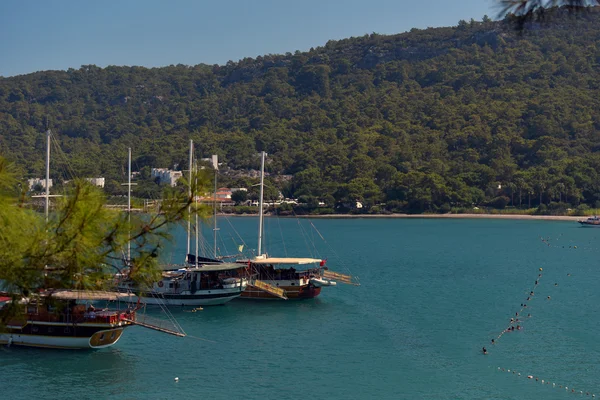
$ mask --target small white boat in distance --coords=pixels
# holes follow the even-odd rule
[[[580,220],[577,222],[581,224],[581,226],[590,227],[600,227],[600,217],[596,216],[592,216],[594,217],[590,217],[585,220]]]

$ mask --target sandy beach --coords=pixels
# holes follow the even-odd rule
[[[501,219],[524,220],[542,220],[565,221],[579,221],[588,217],[576,216],[562,216],[540,215],[499,214],[400,214],[380,215],[376,215],[321,215],[317,216],[313,215],[309,216],[300,216],[298,217],[319,218],[431,218],[446,219],[450,218],[463,219]]]
[[[586,219],[586,216],[563,216],[541,215],[504,214],[386,214],[329,214],[327,215],[295,215],[290,217],[317,219],[341,219],[364,218],[415,218],[462,219],[500,219],[523,220],[540,220],[563,221],[576,221]],[[223,214],[230,216],[257,216],[257,214],[247,214],[243,215],[229,214]],[[267,217],[273,215],[266,215]]]

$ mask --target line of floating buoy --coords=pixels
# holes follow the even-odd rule
[[[523,312],[527,307],[527,303],[521,303],[521,308],[516,314],[515,312],[515,317],[511,317],[508,327],[498,334],[496,338],[491,339],[491,344],[496,344],[501,337],[506,333],[515,331],[516,330],[520,330],[524,327],[524,323],[531,318],[531,313],[528,313],[526,319],[523,319]],[[541,281],[543,269],[541,266],[539,270],[538,276],[533,285],[533,289],[536,289]],[[532,301],[535,294],[535,290],[530,290],[526,301]],[[551,300],[551,295],[546,296],[546,300]],[[571,277],[571,274],[567,272],[567,277]],[[554,283],[554,287],[558,287],[558,283]],[[516,329],[513,325],[517,324]],[[517,318],[517,317],[521,316],[521,319]]]
[[[552,248],[572,250],[596,251],[600,249],[597,247],[593,247],[577,245],[572,244],[568,245],[557,245],[552,243],[552,239],[550,237],[546,238],[540,236],[540,239],[542,243],[548,247]],[[559,238],[554,239],[559,241]],[[592,244],[591,240],[589,243]]]
[[[514,375],[519,377],[523,376],[530,380],[534,380],[541,383],[541,384],[550,385],[554,388],[561,389],[565,388],[565,391],[569,391],[569,387],[571,393],[578,394],[594,397],[595,399],[596,395],[588,391],[578,390],[571,386],[564,385],[560,384],[556,384],[555,382],[551,382],[550,380],[542,379],[538,376],[530,374],[525,375],[513,369],[506,369],[502,367],[497,367],[498,371],[511,373]]]
[[[501,367],[497,367],[499,371],[511,373],[516,376],[520,377],[522,376],[528,378],[526,379],[534,380],[544,385],[552,385],[553,388],[563,389],[567,392],[574,394],[583,395],[585,393],[586,396],[596,397],[595,394],[589,391],[579,390],[572,386],[558,384],[542,378],[536,375],[531,374],[527,374],[519,372],[513,369],[505,369]],[[528,301],[532,300],[533,297],[536,293],[540,298],[540,293],[537,293],[537,288],[541,278],[543,269],[540,266],[539,270],[538,277],[535,282],[534,286],[534,290],[529,292],[530,295],[527,300]],[[547,300],[551,300],[551,296],[549,294],[546,298]],[[558,282],[554,283],[554,287],[558,287]],[[571,274],[567,272],[567,277],[571,277]],[[484,347],[484,354],[487,354],[487,352]],[[492,339],[492,343],[495,343],[494,339]],[[498,336],[502,336],[505,332]],[[511,322],[513,320],[511,317]]]
[[[526,321],[521,318],[521,320],[517,317],[522,316],[523,312],[527,307],[527,303],[521,303],[521,307],[519,311],[515,313],[515,316],[510,318],[509,326],[498,334],[496,338],[491,340],[491,344],[497,344],[498,341],[505,333],[522,330],[521,325]],[[540,266],[538,276],[535,281],[532,290],[530,290],[526,301],[531,301],[535,294],[535,289],[538,285],[542,277],[543,268]],[[529,312],[527,318],[532,317]],[[517,324],[517,327],[515,328],[514,324]]]

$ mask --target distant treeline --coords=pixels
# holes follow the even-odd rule
[[[105,176],[109,193],[123,193],[127,147],[134,148],[134,169],[146,171],[141,176],[149,180],[149,167],[186,167],[188,139],[195,139],[200,157],[218,154],[222,162],[234,169],[258,168],[258,151],[265,150],[269,155],[269,173],[294,175],[290,181],[280,180],[279,187],[287,197],[301,197],[306,203],[350,207],[360,200],[365,210],[405,212],[446,211],[456,207],[491,206],[499,209],[509,205],[528,207],[561,202],[565,207],[600,206],[600,12],[569,14],[519,32],[507,21],[460,21],[456,27],[420,29],[392,36],[375,34],[329,42],[325,46],[301,52],[244,59],[224,65],[169,66],[164,68],[84,66],[66,71],[48,71],[0,79],[0,151],[23,168],[24,176],[42,176],[44,167],[44,131],[48,126],[56,133],[65,156],[53,156],[54,171],[69,170],[82,177]],[[251,179],[224,180],[223,185],[251,186]],[[135,188],[153,193],[152,183]],[[68,169],[57,166],[68,162]]]

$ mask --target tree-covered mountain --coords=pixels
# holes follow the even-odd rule
[[[45,125],[55,130],[72,169],[80,176],[105,176],[112,191],[123,178],[127,147],[133,147],[136,168],[186,166],[188,139],[194,139],[202,156],[217,154],[230,168],[257,168],[257,151],[268,151],[270,173],[294,175],[284,188],[284,193],[330,204],[360,200],[368,207],[383,202],[390,211],[431,211],[457,206],[490,204],[502,207],[509,199],[515,206],[555,202],[595,205],[600,199],[600,13],[596,8],[590,12],[572,15],[558,9],[550,12],[565,14],[546,24],[532,24],[524,32],[515,31],[509,21],[460,21],[456,27],[424,29],[391,36],[374,34],[331,42],[309,51],[249,58],[223,65],[172,66],[163,68],[84,66],[66,71],[48,71],[0,79],[0,152],[25,167],[27,175],[42,176]]]

